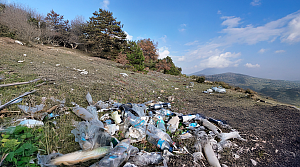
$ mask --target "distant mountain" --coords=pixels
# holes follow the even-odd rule
[[[206,75],[206,80],[213,81],[222,81],[228,83],[228,84],[240,87],[244,89],[248,88],[253,90],[265,96],[267,96],[277,100],[281,102],[290,104],[300,106],[300,82],[296,81],[275,80],[260,78],[258,78],[246,75],[234,73],[222,73],[224,74]]]
[[[192,76],[190,75],[203,76],[210,75],[219,74],[220,73],[218,69],[214,68],[207,68],[201,71],[196,72],[188,75]]]

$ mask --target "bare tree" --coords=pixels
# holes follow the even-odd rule
[[[34,39],[35,38],[39,36],[37,24],[36,20],[34,18],[34,12],[23,7],[19,5],[13,4],[7,4],[9,5],[5,5],[5,7],[1,13],[0,16],[0,23],[8,27],[10,31],[15,33],[17,38],[24,41],[33,41]]]
[[[71,24],[70,35],[69,42],[72,47],[72,49],[76,49],[77,47],[80,43],[80,36],[81,36],[83,32],[82,29],[83,27],[86,23],[86,21],[85,21],[83,16],[76,16],[72,21],[71,19]]]

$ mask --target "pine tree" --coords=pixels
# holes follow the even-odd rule
[[[83,40],[85,41],[86,49],[97,55],[97,56],[109,59],[115,59],[120,51],[126,44],[126,34],[122,31],[123,25],[113,17],[113,13],[99,8],[99,12],[95,11],[92,16],[88,22],[87,26],[84,27],[83,32]]]
[[[128,59],[130,64],[134,66],[137,71],[143,71],[145,67],[144,66],[144,61],[145,59],[143,55],[143,51],[141,49],[137,44],[135,41],[129,41],[128,44],[131,50],[132,51],[127,54],[127,59]]]

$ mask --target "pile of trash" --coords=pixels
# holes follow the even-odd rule
[[[210,94],[214,93],[212,92],[221,93],[226,93],[226,89],[221,86],[217,87],[210,87],[212,88],[205,90],[207,91],[203,91],[203,93]]]
[[[232,143],[229,139],[234,138],[245,141],[236,130],[231,128],[226,122],[206,117],[201,114],[194,114],[184,115],[180,113],[172,112],[170,103],[158,102],[149,101],[141,104],[133,104],[129,103],[125,104],[115,102],[111,100],[106,102],[100,101],[94,103],[90,94],[85,95],[89,105],[86,109],[74,103],[72,109],[75,114],[84,120],[80,122],[74,122],[75,127],[71,132],[75,137],[75,142],[78,142],[82,150],[66,154],[57,153],[53,153],[49,155],[43,155],[37,154],[38,164],[42,166],[72,165],[94,159],[100,159],[97,163],[91,165],[92,167],[105,166],[117,167],[122,165],[126,167],[132,167],[154,165],[162,165],[166,167],[170,156],[175,156],[175,154],[188,154],[194,157],[194,163],[198,164],[202,160],[206,159],[211,166],[221,166],[219,161],[215,153],[220,152],[225,148],[231,147]],[[180,147],[169,135],[178,132],[179,124],[189,130],[179,136],[182,140],[190,138],[195,138],[195,144],[196,152],[190,153],[185,146]],[[138,142],[147,142],[160,149],[162,152],[147,152],[139,149],[130,144]],[[44,107],[39,105],[31,108],[24,106],[18,106],[25,112],[36,112]],[[119,132],[124,133],[125,139],[119,141],[116,136]],[[23,124],[31,127],[36,125],[30,125],[30,121]],[[221,129],[226,129],[230,133],[223,133]],[[60,101],[62,107],[66,101]],[[98,115],[100,112],[102,116],[99,119]]]

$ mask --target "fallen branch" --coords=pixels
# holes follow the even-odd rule
[[[26,92],[18,97],[14,99],[13,99],[10,101],[0,106],[0,111],[6,107],[12,104],[23,97],[35,92],[37,91],[35,90],[34,90],[30,92]]]
[[[0,114],[7,113],[20,113],[20,111],[14,111],[2,110],[1,112],[0,110]]]
[[[0,89],[2,87],[12,86],[19,85],[27,84],[39,81],[41,78],[37,78],[39,79],[35,79],[30,81],[25,82],[21,82],[6,84],[0,85]]]
[[[2,164],[2,163],[6,157],[7,157],[8,153],[4,155],[3,155],[0,162],[0,167]]]

